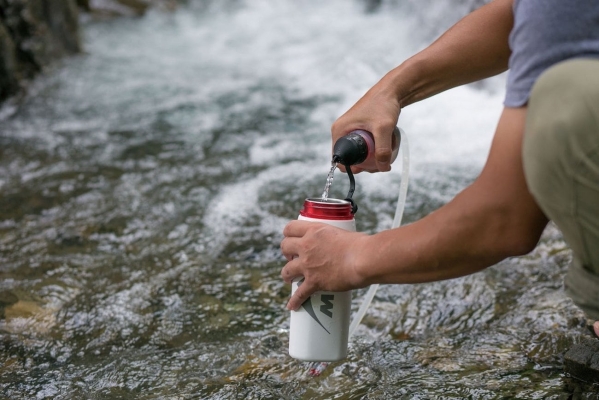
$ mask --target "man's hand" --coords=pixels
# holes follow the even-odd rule
[[[393,131],[397,124],[401,108],[396,94],[390,90],[391,86],[383,80],[368,91],[363,97],[333,124],[331,130],[333,147],[339,138],[354,130],[361,129],[373,133],[375,145],[375,158],[377,168],[366,172],[382,172],[391,170],[392,145]],[[354,165],[351,172],[358,173],[365,170]],[[344,166],[339,168],[344,171]]]
[[[287,304],[287,308],[291,310],[297,310],[306,299],[315,292],[321,290],[341,292],[364,286],[362,279],[356,271],[357,256],[360,252],[362,240],[368,236],[364,234],[348,231],[325,224],[305,221],[292,221],[284,229],[285,238],[281,243],[281,251],[288,261],[281,272],[281,277],[289,284],[294,278],[305,277],[303,281]]]

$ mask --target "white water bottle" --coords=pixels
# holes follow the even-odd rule
[[[294,358],[305,361],[337,361],[343,359],[347,356],[347,351],[351,306],[351,291],[337,292],[318,291],[310,296],[297,311],[291,311],[289,347],[289,355]],[[352,204],[346,200],[331,199],[323,200],[319,198],[307,198],[298,218],[300,220],[319,222],[329,224],[350,231],[356,231],[355,221],[352,212]],[[302,278],[292,281],[292,295],[302,282]]]

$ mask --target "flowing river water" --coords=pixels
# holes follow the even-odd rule
[[[173,13],[152,12],[143,18],[84,22],[84,54],[67,59],[35,81],[18,107],[7,103],[0,114],[0,397],[14,399],[391,399],[436,399],[564,398],[563,352],[583,338],[584,317],[563,293],[562,277],[571,256],[558,231],[550,225],[536,250],[527,256],[508,260],[473,276],[439,283],[382,286],[350,345],[349,359],[329,365],[320,377],[310,377],[307,365],[287,356],[289,316],[284,306],[291,290],[278,276],[284,261],[278,248],[286,222],[296,218],[304,198],[320,195],[330,166],[330,124],[387,71],[419,49],[468,10],[442,1],[413,2],[283,1],[193,1]],[[504,76],[483,83],[455,89],[405,109],[399,121],[411,141],[411,182],[404,221],[413,222],[442,205],[474,179],[482,167],[501,108]],[[358,174],[355,198],[360,207],[357,217],[358,230],[371,233],[390,228],[401,174],[399,161],[389,174]],[[338,171],[330,197],[343,197],[349,181]],[[354,312],[366,290],[354,291]]]

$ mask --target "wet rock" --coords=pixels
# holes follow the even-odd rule
[[[150,6],[150,1],[138,0],[90,0],[86,2],[87,4],[87,10],[97,14],[129,16],[142,16]]]
[[[177,0],[79,0],[80,7],[85,10],[95,15],[118,16],[142,16],[150,7],[158,7],[171,10],[176,8]]]
[[[0,22],[0,99],[6,98],[17,90],[18,86],[16,67],[16,58],[15,47],[11,37],[5,26]]]
[[[36,315],[40,314],[43,310],[41,306],[38,303],[31,301],[20,300],[5,309],[5,316],[8,321],[17,318],[29,318]]]
[[[588,382],[599,383],[599,340],[586,340],[574,346],[566,352],[564,361],[566,372],[577,378]]]
[[[0,0],[0,102],[17,93],[24,87],[25,83],[54,61],[64,56],[80,52],[81,48],[79,33],[79,9],[95,14],[114,16],[141,16],[151,7],[158,7],[164,9],[175,9],[177,0]]]
[[[0,307],[6,307],[11,305],[17,303],[19,299],[16,295],[11,292],[6,291],[4,292],[0,292]]]
[[[582,399],[590,398],[594,399],[599,397],[588,397],[586,394],[595,394],[595,396],[599,396],[599,340],[593,339],[591,340],[586,340],[574,346],[565,353],[564,360],[564,364],[565,370],[569,377],[567,381],[567,386],[572,393]]]
[[[0,0],[0,101],[16,93],[23,86],[23,82],[31,78],[51,62],[65,55],[75,53],[81,50],[79,35],[78,10],[75,0]]]
[[[18,301],[4,309],[4,322],[1,328],[6,332],[17,334],[25,334],[34,336],[41,335],[47,335],[56,323],[56,308],[51,306],[43,306],[35,301],[18,299]]]
[[[567,400],[599,400],[599,385],[595,384],[588,384],[582,381],[570,377],[565,379],[565,387],[567,392],[571,393]]]

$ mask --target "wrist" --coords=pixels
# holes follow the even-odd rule
[[[423,82],[422,63],[417,55],[405,61],[397,67],[390,71],[382,78],[381,82],[386,89],[392,92],[389,94],[394,97],[398,102],[401,109],[425,97],[419,95],[424,85]]]
[[[365,287],[372,284],[377,283],[375,279],[375,269],[373,264],[374,256],[372,252],[376,250],[376,244],[370,235],[364,235],[352,244],[351,258],[351,262],[353,274],[353,285],[357,288]]]

